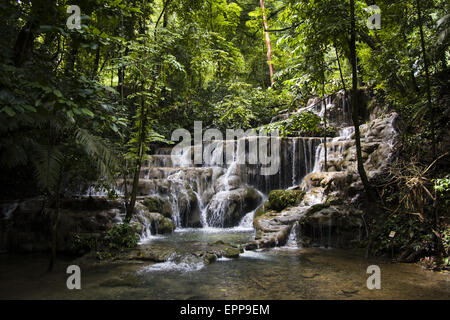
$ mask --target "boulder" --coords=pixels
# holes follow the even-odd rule
[[[270,208],[274,210],[279,211],[291,206],[295,206],[299,204],[303,198],[305,192],[298,190],[274,190],[269,193],[268,199],[269,203],[268,204]]]
[[[348,248],[353,247],[357,241],[361,240],[364,233],[363,227],[362,212],[350,206],[342,205],[319,204],[309,208],[307,212],[299,219],[299,229],[300,239],[302,246],[320,246],[325,247]]]
[[[237,225],[246,213],[256,209],[262,199],[261,195],[254,189],[250,188],[239,188],[231,191],[222,191],[215,194],[206,209],[206,214],[208,225],[216,227],[232,227]]]
[[[142,202],[143,202],[143,205],[147,207],[147,209],[151,212],[156,212],[161,213],[164,217],[169,218],[173,217],[172,216],[172,208],[170,203],[168,199],[164,199],[160,197],[156,196],[151,196],[153,197],[145,197]]]
[[[264,247],[273,247],[285,244],[293,225],[298,221],[308,207],[299,206],[287,208],[281,211],[271,210],[268,202],[256,210],[254,218],[254,226],[257,231],[255,237],[255,241],[249,243],[244,246],[247,250]]]
[[[136,230],[141,230],[141,233],[148,230],[153,234],[164,234],[171,233],[175,228],[174,222],[170,219],[157,212],[149,212],[148,207],[141,203],[136,203],[136,212],[132,219],[132,223],[137,223],[141,226]]]

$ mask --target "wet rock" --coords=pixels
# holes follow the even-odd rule
[[[146,206],[142,203],[137,203],[135,208],[136,212],[132,219],[132,222],[136,222],[140,224],[139,230],[145,231],[149,227],[152,234],[164,234],[171,233],[175,228],[174,222],[170,219],[165,217],[161,214],[157,212],[150,212]]]
[[[126,261],[130,260],[147,261],[156,262],[156,263],[160,262],[164,262],[168,260],[173,253],[173,251],[168,250],[164,248],[155,248],[141,247],[137,249],[133,249],[126,251],[122,252],[115,257],[116,260],[121,260]]]
[[[299,231],[301,235],[300,239],[303,246],[319,246],[343,248],[348,248],[353,246],[355,240],[361,240],[361,237],[364,232],[363,227],[362,212],[350,206],[342,205],[317,205],[310,208],[299,220]]]
[[[206,253],[204,256],[205,265],[206,264],[210,264],[216,261],[217,259],[216,255],[212,253]]]
[[[260,194],[255,190],[251,188],[240,188],[229,191],[221,191],[214,196],[206,208],[206,214],[208,225],[216,227],[232,227],[238,224],[245,214],[255,209],[262,200]]]
[[[294,206],[298,205],[303,198],[305,192],[298,190],[274,190],[269,193],[268,199],[269,203],[268,204],[271,209],[278,211],[280,211],[290,206]]]
[[[238,258],[242,251],[241,247],[222,242],[218,242],[206,244],[199,242],[189,242],[180,247],[176,244],[169,244],[167,243],[143,245],[136,249],[131,249],[121,252],[113,260],[126,261],[146,261],[158,263],[162,262],[171,261],[177,263],[198,263],[211,264],[221,257],[234,258]]]
[[[206,252],[211,253],[220,258],[220,257],[233,258],[238,258],[241,252],[242,254],[243,250],[244,249],[240,246],[232,245],[234,244],[225,243],[222,241],[216,241],[216,242],[208,244],[206,248]]]
[[[118,201],[90,197],[86,198],[62,199],[58,225],[57,240],[57,251],[71,254],[78,254],[78,250],[74,245],[74,240],[75,236],[80,235],[88,242],[95,244],[96,241],[119,221],[121,221],[120,214],[123,205]],[[43,199],[35,198],[18,202],[14,210],[10,214],[9,219],[1,221],[2,228],[1,232],[0,243],[0,248],[10,251],[28,252],[45,251],[49,250],[49,216],[42,213]]]
[[[246,244],[243,245],[245,246],[243,246],[245,250],[252,251],[258,249],[258,245],[257,242],[253,241],[254,242],[250,242]]]
[[[291,207],[279,212],[274,210],[266,209],[258,215],[255,215],[254,222],[254,226],[257,231],[254,242],[245,245],[244,248],[250,247],[251,248],[255,246],[259,248],[266,247],[271,247],[284,245],[286,242],[293,225],[297,222],[307,209],[309,207]]]
[[[151,196],[153,197],[147,197],[142,201],[143,205],[147,207],[147,209],[151,212],[157,212],[161,214],[165,217],[167,218],[171,218],[172,216],[172,208],[170,203],[169,200],[156,196]]]
[[[223,250],[223,256],[226,258],[238,258],[240,254],[240,250],[237,248],[229,247],[225,247]]]

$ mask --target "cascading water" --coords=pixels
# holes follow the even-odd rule
[[[234,227],[244,229],[251,229],[254,211],[262,202],[270,190],[281,188],[285,189],[299,184],[305,175],[309,173],[315,162],[314,151],[321,142],[321,138],[288,138],[281,143],[280,158],[280,168],[276,174],[268,176],[261,176],[260,171],[262,166],[258,164],[247,164],[244,160],[250,157],[248,150],[242,148],[249,144],[251,138],[246,137],[240,140],[228,141],[214,141],[206,145],[204,149],[204,163],[199,167],[195,167],[192,163],[193,156],[192,147],[186,147],[170,158],[168,149],[157,150],[151,160],[146,163],[142,170],[139,194],[140,198],[157,197],[169,203],[172,213],[171,217],[177,229],[194,226],[206,228],[229,228]],[[224,153],[228,149],[233,150],[228,162],[224,161]],[[144,232],[148,235],[149,228],[145,228]],[[238,157],[243,155],[243,160]]]
[[[290,248],[298,248],[298,235],[297,237],[298,229],[298,222],[296,222],[292,227],[289,234],[285,247]]]
[[[203,146],[203,164],[193,164],[195,147],[188,146],[173,152],[168,147],[156,150],[154,158],[143,168],[142,181],[139,196],[144,198],[154,196],[161,197],[170,203],[172,217],[177,229],[193,227],[212,228],[251,228],[253,213],[272,189],[286,189],[300,185],[309,173],[322,171],[324,167],[324,159],[323,138],[305,137],[279,138],[280,150],[279,170],[274,175],[260,175],[263,165],[249,161],[254,155],[249,154],[250,144],[254,142],[255,137],[247,137],[236,140],[213,140]],[[347,123],[348,113],[344,94],[337,94],[304,108],[323,116],[326,108],[330,118],[328,123]],[[354,132],[352,126],[340,129],[338,136],[327,140],[328,159],[332,161],[346,150],[346,142]],[[341,108],[338,117],[335,111]],[[262,152],[260,144],[257,153]],[[336,110],[336,103],[340,105]],[[231,150],[232,154],[226,154]]]
[[[327,139],[327,157],[329,162],[334,162],[342,159],[345,152],[348,148],[348,142],[354,132],[354,127],[346,127],[339,130],[339,133],[337,137]],[[325,154],[324,145],[320,144],[316,151],[315,159],[315,164],[313,172],[320,172],[325,170],[325,166],[324,162],[325,158]]]

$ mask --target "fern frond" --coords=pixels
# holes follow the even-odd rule
[[[32,161],[34,165],[36,174],[36,179],[39,187],[43,190],[50,192],[54,192],[57,186],[62,164],[64,159],[64,156],[59,146],[35,144],[35,149],[33,154]]]
[[[100,174],[110,181],[114,181],[114,174],[119,167],[119,161],[115,155],[103,140],[99,137],[91,134],[88,130],[84,129],[78,128],[75,134],[75,140],[77,144],[81,147],[90,158],[96,162],[96,165],[100,172]]]

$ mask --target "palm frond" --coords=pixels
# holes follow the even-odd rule
[[[75,137],[76,143],[83,149],[90,158],[96,162],[96,165],[102,175],[107,179],[112,181],[114,178],[114,174],[117,170],[119,166],[119,161],[115,155],[104,141],[99,137],[91,134],[88,130],[79,128],[76,130]]]
[[[56,189],[58,182],[62,164],[64,159],[64,156],[59,146],[35,144],[32,159],[35,169],[37,181],[39,187],[47,192],[52,192]]]

